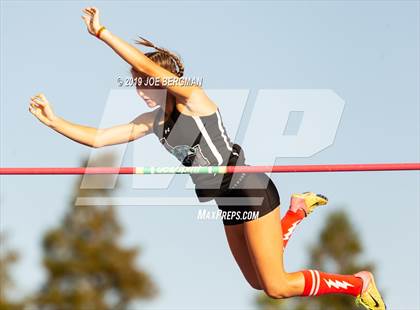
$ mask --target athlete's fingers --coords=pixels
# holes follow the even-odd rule
[[[31,96],[31,100],[35,102],[42,103],[43,101],[40,95],[41,94],[38,94],[36,95],[32,97]]]
[[[47,100],[46,96],[42,93],[40,93],[39,97],[43,100],[47,102]]]
[[[41,105],[33,104],[33,102],[30,106],[35,110],[38,111],[36,110],[44,111],[44,107],[40,106]]]
[[[83,12],[90,17],[93,15],[89,10],[85,9],[84,8]]]
[[[38,105],[36,103],[32,102],[30,103],[30,107],[34,108],[34,109],[38,108]]]
[[[41,103],[48,103],[48,101],[43,93],[40,93],[32,97],[31,98],[31,99],[36,100]]]
[[[39,98],[35,97],[30,101],[33,103],[41,106],[44,107],[47,105],[47,102],[44,101]]]
[[[29,109],[29,112],[34,116],[39,119],[37,115],[35,110],[33,109]]]
[[[91,27],[90,26],[92,19],[92,17],[86,15],[81,17],[83,18],[83,19],[87,27]]]
[[[34,101],[30,101],[30,106],[34,108],[37,108],[39,105]]]
[[[35,116],[38,118],[40,118],[40,111],[39,109],[35,109],[31,107],[30,107],[29,111]]]
[[[46,102],[44,103],[48,104],[48,100],[46,96],[45,98],[45,96],[42,92],[40,96],[42,100],[42,102]]]

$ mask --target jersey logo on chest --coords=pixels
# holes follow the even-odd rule
[[[196,166],[209,166],[210,162],[204,155],[199,144],[193,146],[185,145],[181,145],[173,146],[169,144],[166,138],[162,138],[160,141],[168,151],[172,154],[185,166],[192,166],[193,164]]]

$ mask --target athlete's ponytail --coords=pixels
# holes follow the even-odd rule
[[[139,36],[140,40],[135,41],[137,44],[153,48],[157,51],[146,53],[144,54],[153,61],[162,67],[171,72],[179,77],[182,77],[184,73],[184,66],[182,62],[180,57],[174,53],[166,49],[157,46],[150,41],[144,38]]]

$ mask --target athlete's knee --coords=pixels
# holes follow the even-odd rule
[[[263,290],[263,289],[260,283],[259,282],[247,280],[247,281],[252,288],[256,290]]]
[[[281,299],[288,298],[293,296],[292,292],[292,288],[286,283],[269,283],[264,287],[264,291],[266,295],[274,299]]]

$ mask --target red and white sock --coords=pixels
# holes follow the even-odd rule
[[[299,224],[305,217],[306,216],[305,212],[301,209],[294,211],[290,209],[289,209],[282,219],[281,221],[283,237],[283,248],[286,248],[287,244],[291,237],[294,231]]]
[[[304,291],[302,296],[318,296],[328,294],[345,294],[350,295],[357,296],[361,293],[363,286],[363,280],[360,278],[353,275],[345,275],[331,274],[320,272],[316,270],[306,270],[302,271],[305,281]]]

